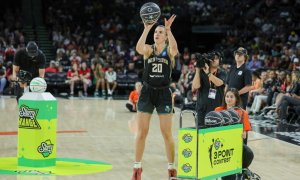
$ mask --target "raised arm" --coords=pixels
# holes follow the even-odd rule
[[[167,21],[166,17],[164,20],[165,22],[165,26],[166,30],[169,43],[170,53],[170,55],[174,57],[175,56],[177,55],[178,51],[177,43],[176,40],[173,35],[171,30],[171,26],[176,17],[176,15],[172,15]]]
[[[146,44],[146,39],[149,33],[149,32],[153,26],[154,24],[155,23],[151,24],[148,24],[144,23],[144,29],[142,34],[138,41],[136,46],[136,50],[139,54],[143,55],[149,50],[147,49],[151,47],[150,46]]]

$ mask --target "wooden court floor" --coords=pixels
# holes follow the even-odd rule
[[[127,124],[135,118],[135,114],[127,111],[125,107],[126,100],[82,99],[64,99],[58,98],[58,131],[82,131],[84,132],[64,133],[57,134],[57,157],[63,157],[87,159],[107,162],[113,164],[113,169],[107,172],[94,174],[73,176],[58,176],[54,179],[87,180],[129,180],[131,177],[134,158],[134,135],[129,129]],[[295,145],[250,131],[249,138],[249,145],[255,153],[255,157],[250,167],[250,169],[260,175],[263,180],[293,180],[300,179],[300,146]],[[167,180],[167,162],[165,156],[164,143],[159,129],[158,118],[155,113],[152,118],[143,161],[143,180]],[[17,135],[6,135],[10,132],[17,131],[17,124],[18,112],[16,100],[13,98],[6,98],[2,97],[0,100],[0,119],[1,123],[0,130],[0,153],[1,157],[17,157]],[[46,177],[20,177],[5,175],[0,175],[0,180],[21,179],[50,179]],[[179,125],[179,111],[177,110],[173,119],[173,131],[176,143],[177,141],[177,132]],[[193,120],[191,116],[187,115],[184,119],[186,125],[193,125]]]

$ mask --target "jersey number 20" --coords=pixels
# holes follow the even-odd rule
[[[152,68],[152,72],[156,72],[161,73],[162,71],[162,64],[151,64],[153,65]]]

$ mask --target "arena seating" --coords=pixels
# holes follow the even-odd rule
[[[68,92],[69,90],[69,85],[66,81],[67,77],[67,74],[64,72],[60,72],[58,73],[45,73],[45,78],[44,78],[47,83],[47,91],[54,92],[54,94],[57,94],[61,92]]]

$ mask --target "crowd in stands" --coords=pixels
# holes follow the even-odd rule
[[[8,85],[11,78],[12,72],[12,64],[14,56],[16,49],[20,48],[25,46],[25,39],[23,31],[22,32],[23,27],[20,9],[18,6],[14,6],[14,8],[9,7],[4,9],[1,8],[0,17],[0,73],[0,95],[6,94],[5,93],[5,91]]]
[[[222,68],[228,70],[234,61],[233,52],[237,47],[242,46],[246,48],[250,55],[246,66],[253,71],[253,86],[248,103],[249,111],[257,115],[263,112],[264,107],[275,107],[272,115],[284,118],[288,118],[283,113],[286,106],[291,104],[286,96],[293,94],[300,96],[298,90],[300,63],[300,23],[299,0],[264,0],[259,2],[252,0],[241,1],[235,0],[221,0],[217,1],[205,0],[176,1],[164,0],[157,0],[162,10],[162,17],[169,16],[174,13],[178,15],[176,22],[178,27],[184,26],[186,28],[176,28],[175,32],[184,29],[191,29],[191,25],[204,25],[227,26],[226,35],[215,45],[215,49],[222,51],[224,56]],[[122,89],[134,89],[135,81],[140,81],[143,69],[143,61],[141,56],[136,53],[135,46],[138,36],[137,32],[143,29],[140,17],[137,15],[142,4],[147,1],[119,0],[83,1],[77,0],[69,1],[50,0],[43,1],[45,25],[49,30],[49,37],[53,43],[55,59],[48,59],[48,66],[45,74],[55,73],[60,74],[69,88],[68,93],[72,96],[78,87],[82,88],[84,95],[111,95]],[[23,33],[20,13],[18,9],[12,10],[8,8],[1,12],[0,27],[0,93],[4,92],[10,78],[14,53],[19,47],[24,47],[26,38]],[[195,96],[191,92],[191,85],[194,74],[195,53],[179,34],[179,43],[180,53],[176,58],[176,64],[173,75],[177,95],[188,101],[195,101]],[[298,107],[293,105],[296,113]]]

